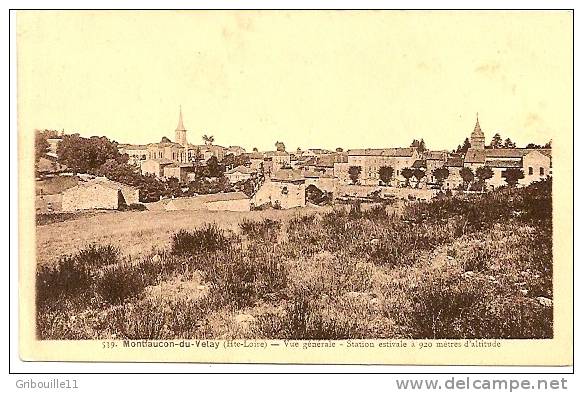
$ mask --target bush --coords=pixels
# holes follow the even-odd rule
[[[281,225],[281,221],[272,220],[267,218],[260,221],[256,221],[245,219],[240,222],[239,226],[243,234],[248,236],[253,240],[257,238],[265,240],[274,241],[276,240]]]
[[[56,300],[62,297],[73,297],[86,292],[89,288],[92,282],[90,270],[86,264],[80,263],[79,259],[74,256],[66,256],[59,260],[56,267],[46,266],[42,266],[37,269],[36,280],[36,294],[37,306]]]
[[[124,304],[122,307],[115,310],[112,317],[112,330],[119,333],[122,337],[133,340],[159,340],[165,338],[165,325],[166,317],[163,303],[159,299],[153,300],[146,299],[133,304]]]
[[[144,204],[140,203],[132,203],[132,204],[125,206],[120,210],[133,211],[146,211],[147,209],[147,208]]]
[[[87,247],[79,251],[75,258],[81,264],[92,268],[96,268],[108,265],[117,264],[120,260],[120,254],[119,249],[111,245],[100,245],[92,244]]]
[[[229,241],[224,231],[218,228],[215,224],[206,225],[202,228],[189,232],[185,230],[182,230],[172,236],[172,254],[179,255],[185,255],[209,252],[213,252],[221,250],[226,250],[229,246]]]
[[[98,280],[96,289],[103,299],[112,304],[117,304],[129,298],[137,296],[146,286],[153,285],[157,280],[157,272],[149,269],[152,265],[144,263],[136,264],[120,264],[105,268],[101,276]]]

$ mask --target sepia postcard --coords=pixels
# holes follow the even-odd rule
[[[274,11],[18,11],[16,15],[19,170],[19,357],[29,361],[107,361],[306,364],[500,365],[570,366],[573,354],[573,13],[569,11]]]

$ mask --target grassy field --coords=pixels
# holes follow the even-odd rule
[[[63,255],[74,253],[93,243],[100,244],[111,244],[118,248],[123,255],[127,256],[138,257],[150,254],[153,248],[169,247],[172,234],[182,229],[191,230],[207,224],[215,223],[225,230],[237,230],[239,222],[245,219],[258,220],[269,219],[286,221],[298,214],[305,214],[329,211],[329,208],[302,208],[302,209],[237,212],[187,211],[166,211],[162,210],[146,211],[108,211],[71,214],[66,221],[37,226],[37,260],[39,264],[52,264],[59,260]]]
[[[37,272],[37,332],[41,339],[127,338],[131,339],[208,338],[344,339],[353,338],[551,338],[553,331],[551,182],[543,182],[524,189],[502,189],[488,194],[413,203],[397,210],[392,207],[311,209],[241,213],[133,212],[97,214],[38,227],[39,266]]]

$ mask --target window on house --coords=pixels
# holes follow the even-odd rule
[[[540,176],[544,176],[545,174],[544,168],[542,167],[540,167],[539,170]]]
[[[282,189],[281,193],[284,195],[287,195],[288,193],[289,192],[287,187],[285,185]]]
[[[533,175],[533,168],[531,167],[529,167],[528,170],[529,175]]]

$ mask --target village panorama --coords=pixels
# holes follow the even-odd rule
[[[173,140],[166,137],[146,145],[121,144],[104,137],[87,137],[55,130],[37,130],[35,142],[37,271],[36,276],[36,331],[39,339],[282,339],[304,339],[553,338],[552,167],[551,143],[516,146],[511,135],[486,135],[476,114],[475,124],[468,124],[468,137],[452,150],[432,150],[421,137],[407,146],[291,149],[279,140],[272,151],[246,150],[239,146],[223,146],[211,135],[191,135],[180,108]]]

